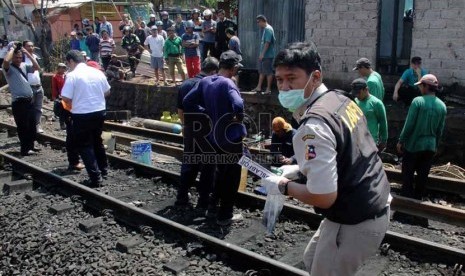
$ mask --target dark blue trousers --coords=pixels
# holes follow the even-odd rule
[[[72,114],[74,141],[84,163],[90,179],[92,182],[96,182],[100,180],[102,175],[107,175],[108,164],[102,138],[101,137],[106,112],[104,110],[96,112],[84,114]]]

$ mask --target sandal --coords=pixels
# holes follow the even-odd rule
[[[262,92],[262,95],[267,95],[271,94],[271,91],[266,91]]]
[[[256,93],[261,93],[261,90],[260,90],[256,88],[255,88],[252,90],[250,91]]]

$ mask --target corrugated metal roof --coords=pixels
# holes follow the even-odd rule
[[[73,8],[78,7],[84,4],[89,2],[93,2],[93,0],[58,0],[52,3],[50,0],[47,7],[50,9],[51,8]]]
[[[276,40],[275,50],[278,51],[283,48],[288,44],[292,42],[304,41],[305,37],[305,0],[259,0],[253,1],[243,0],[239,0],[239,15],[238,26],[239,28],[238,35],[241,41],[241,50],[243,54],[243,63],[245,67],[253,69],[257,68],[257,60],[259,53],[260,40],[261,36],[261,32],[256,22],[256,16],[261,14],[265,15],[269,23],[274,29]]]

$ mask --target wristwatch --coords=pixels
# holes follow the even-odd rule
[[[287,182],[284,184],[279,184],[278,186],[280,193],[286,196],[288,195],[288,183],[291,181]]]

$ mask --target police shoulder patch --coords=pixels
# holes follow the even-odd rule
[[[307,145],[306,147],[305,158],[307,160],[311,160],[317,157],[316,156],[315,146],[311,145]]]

